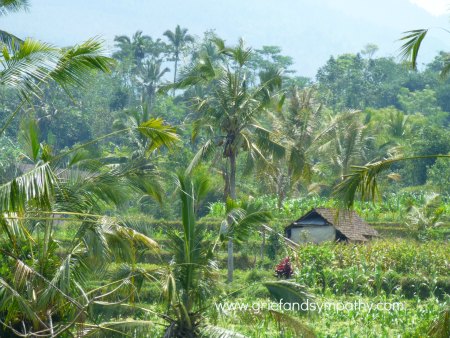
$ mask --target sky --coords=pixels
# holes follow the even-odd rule
[[[448,1],[444,0],[411,0],[412,3],[424,9],[431,14],[435,16],[443,15],[446,14],[449,8],[449,4]]]
[[[206,30],[212,29],[229,43],[236,43],[241,36],[251,47],[258,48],[264,45],[276,45],[281,47],[284,54],[293,57],[298,75],[314,77],[317,70],[333,55],[360,52],[367,43],[374,43],[380,48],[376,56],[397,56],[401,44],[398,40],[402,32],[418,28],[439,27],[450,28],[449,2],[441,0],[231,0],[224,1],[212,0],[71,0],[31,0],[31,7],[28,12],[12,14],[2,18],[1,28],[22,37],[32,37],[61,46],[72,45],[94,36],[99,36],[105,40],[107,48],[111,51],[114,47],[113,38],[117,35],[132,35],[137,29],[155,38],[162,37],[162,33],[168,29],[173,30],[177,24],[188,29],[190,34],[201,37]],[[441,29],[432,28],[421,52],[420,61],[428,63],[439,50],[450,50],[450,35]]]

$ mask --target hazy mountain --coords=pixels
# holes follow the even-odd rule
[[[286,54],[292,56],[296,62],[295,67],[301,75],[314,76],[316,71],[330,56],[348,52],[358,52],[368,43],[375,43],[381,48],[377,55],[396,55],[401,43],[397,41],[403,31],[416,28],[441,26],[448,27],[448,18],[444,16],[436,17],[406,0],[386,0],[372,1],[350,0],[319,0],[315,1],[295,0],[243,0],[213,1],[202,0],[188,1],[174,0],[156,1],[134,0],[86,0],[72,1],[50,0],[32,0],[32,9],[27,13],[15,14],[2,19],[4,28],[22,36],[31,36],[60,45],[72,44],[92,36],[102,35],[111,47],[113,36],[121,34],[131,34],[139,29],[152,36],[158,37],[167,29],[172,29],[178,24],[188,28],[190,33],[200,36],[205,30],[212,29],[230,42],[235,42],[241,36],[256,48],[264,45],[280,45]],[[441,49],[450,49],[450,35],[437,29],[432,31],[422,51],[421,60],[428,61]]]

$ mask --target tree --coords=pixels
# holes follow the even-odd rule
[[[247,153],[246,164],[247,170],[251,170],[255,166],[255,162],[268,162],[264,152],[269,156],[284,156],[284,151],[283,147],[271,139],[271,133],[258,123],[258,118],[270,107],[275,90],[281,83],[281,74],[275,71],[262,77],[261,82],[251,89],[247,81],[249,73],[248,64],[251,59],[251,49],[245,47],[242,39],[236,48],[226,48],[222,40],[217,40],[220,52],[227,58],[216,66],[206,54],[176,83],[176,88],[182,88],[194,86],[200,86],[206,89],[205,95],[193,97],[194,107],[198,114],[194,122],[193,139],[197,137],[200,131],[205,130],[207,137],[204,141],[202,146],[190,164],[188,171],[192,170],[200,161],[210,157],[215,153],[217,161],[220,157],[226,162],[222,164],[222,173],[224,180],[224,201],[230,199],[236,200],[236,172],[238,155],[242,152]],[[229,242],[228,280],[232,281],[233,269],[233,242],[231,238]]]
[[[211,233],[202,225],[196,221],[195,213],[196,205],[204,194],[200,193],[195,178],[180,174],[176,177],[178,197],[181,201],[181,230],[170,232],[168,249],[174,259],[157,271],[139,271],[127,269],[130,273],[127,282],[132,283],[131,276],[141,274],[144,279],[161,285],[162,293],[162,301],[166,308],[165,312],[156,312],[136,305],[132,307],[163,319],[167,324],[164,330],[164,337],[173,338],[238,335],[233,331],[211,325],[205,322],[206,311],[233,294],[218,294],[220,284],[216,259],[220,241],[223,234]],[[294,282],[282,281],[268,281],[262,283],[268,290],[271,295],[281,301],[283,300],[300,303],[313,298],[303,286]],[[137,327],[143,329],[143,334],[152,332],[151,321],[138,320],[132,321],[123,321],[119,320],[93,326],[87,326],[83,333],[100,337],[107,332],[123,334],[135,332]],[[234,219],[233,227],[227,227],[227,234],[242,238],[246,235],[254,222],[258,222],[267,212],[246,212],[236,205],[234,201],[230,201],[229,211]],[[311,330],[298,320],[278,311],[262,309],[268,316],[278,321],[282,321],[299,336],[315,337]]]
[[[152,52],[152,54],[157,54],[156,57],[159,56],[160,50],[152,50],[153,45],[155,44],[150,36],[144,35],[142,31],[137,31],[131,38],[125,35],[117,36],[113,39],[116,43],[115,45],[119,50],[114,53],[113,56],[118,59],[122,61],[126,61],[130,59],[135,66],[140,66],[148,54]],[[158,43],[159,41],[155,42]]]
[[[187,43],[194,42],[194,37],[188,34],[187,33],[188,29],[182,28],[178,25],[177,25],[174,32],[169,30],[165,31],[163,35],[167,37],[172,46],[174,59],[174,84],[177,80],[177,71],[178,63],[180,58],[180,54],[183,49]]]
[[[137,81],[139,82],[143,89],[142,96],[142,102],[146,102],[149,106],[149,107],[153,107],[157,90],[160,83],[163,77],[166,73],[170,71],[167,67],[161,69],[162,64],[162,60],[151,59],[153,60],[148,60],[143,64],[141,73],[136,76]]]
[[[379,47],[375,44],[370,43],[366,45],[365,45],[364,49],[361,52],[362,55],[366,56],[370,59],[372,59],[373,55],[379,50]]]
[[[393,165],[398,163],[422,160],[431,161],[430,165],[434,163],[436,159],[446,160],[450,159],[450,155],[437,154],[434,151],[416,156],[391,158],[367,164],[363,166],[354,167],[352,172],[344,178],[344,180],[337,185],[334,190],[334,194],[339,197],[346,207],[351,208],[353,204],[359,193],[360,198],[374,200],[378,197],[378,178],[380,174],[390,169]],[[418,29],[405,32],[401,39],[404,43],[401,48],[401,57],[405,60],[409,61],[413,69],[417,69],[417,61],[418,55],[422,42],[428,31],[427,29]],[[450,70],[450,62],[446,62],[441,72],[441,76],[446,76]],[[426,177],[421,180],[424,183]],[[424,143],[427,143],[427,139]]]
[[[2,211],[0,226],[1,260],[12,268],[0,278],[0,293],[1,333],[7,334],[55,337],[71,329],[76,323],[84,321],[87,308],[100,299],[96,296],[88,297],[86,290],[87,273],[101,272],[106,262],[114,257],[129,258],[137,245],[155,250],[156,243],[149,238],[136,232],[119,220],[101,215],[104,205],[117,205],[125,201],[124,197],[138,192],[153,193],[155,188],[148,185],[154,177],[153,170],[144,170],[141,161],[132,161],[112,168],[97,160],[88,159],[79,153],[53,155],[48,145],[41,143],[36,122],[31,120],[23,124],[21,139],[30,170],[0,186],[0,204]],[[78,228],[70,243],[61,243],[54,238],[55,229],[66,221],[75,222]],[[142,132],[149,135],[141,125]]]

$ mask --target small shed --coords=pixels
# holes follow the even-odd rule
[[[309,242],[318,243],[326,241],[343,241],[364,242],[374,237],[378,236],[378,232],[362,219],[359,216],[354,210],[350,211],[327,208],[314,208],[299,219],[295,221],[285,228],[285,236],[294,242],[299,243],[304,243]]]

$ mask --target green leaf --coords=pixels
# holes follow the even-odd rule
[[[169,125],[164,124],[163,119],[159,118],[153,118],[149,120],[140,124],[138,130],[151,141],[148,147],[147,152],[149,153],[164,146],[170,147],[179,141],[179,137],[176,132],[175,128]]]
[[[306,287],[295,282],[290,281],[286,280],[279,280],[281,281],[266,282],[262,284],[268,289],[270,293],[277,301],[281,301],[284,303],[297,303],[301,304],[309,300],[309,301],[313,300],[313,296],[308,292]]]
[[[104,55],[103,54],[103,49],[102,42],[96,39],[89,39],[81,44],[67,49],[63,50],[54,70],[48,75],[55,81],[65,89],[68,90],[69,87],[76,87],[85,86],[86,83],[92,75],[92,70],[101,71],[106,73],[110,72],[110,68],[114,65],[114,60]]]
[[[416,29],[418,30],[413,30],[402,33],[405,35],[399,41],[407,41],[400,47],[400,55],[403,60],[410,60],[413,69],[417,69],[417,60],[418,54],[421,44],[427,33],[429,29]]]
[[[56,177],[49,164],[45,163],[20,176],[16,177],[11,181],[0,186],[0,206],[3,212],[8,211],[15,212],[24,210],[26,204],[33,201],[37,205],[46,208],[50,208],[52,195],[57,181]]]
[[[21,125],[21,131],[19,137],[27,157],[34,162],[36,162],[38,158],[40,148],[39,135],[39,131],[38,126],[36,120],[24,120]]]

